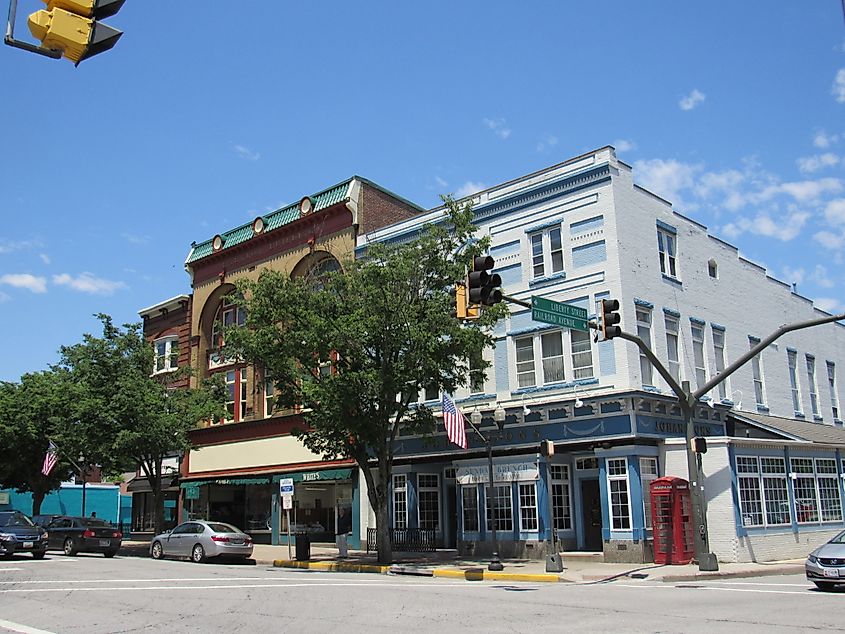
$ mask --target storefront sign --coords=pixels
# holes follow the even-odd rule
[[[200,490],[198,485],[193,485],[189,483],[184,487],[185,497],[186,500],[196,500],[200,498]]]
[[[306,482],[348,480],[352,478],[352,469],[346,468],[341,469],[330,469],[289,474],[285,474],[281,476],[275,476],[274,480],[281,482],[284,479],[290,479],[294,482]]]
[[[7,492],[0,492],[0,504],[4,504],[5,505],[9,504],[10,496],[11,495]]]
[[[534,462],[519,462],[515,463],[493,463],[494,482],[533,481],[539,478],[539,472],[538,465]],[[456,472],[456,479],[459,484],[473,484],[489,482],[489,466],[480,464],[469,466],[458,466]]]

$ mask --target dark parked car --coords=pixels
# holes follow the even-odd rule
[[[33,515],[31,519],[34,524],[43,528],[47,527],[53,519],[63,516],[59,514],[40,514],[38,515]]]
[[[113,557],[120,548],[122,541],[122,533],[117,529],[107,522],[101,519],[89,517],[73,517],[61,516],[53,519],[47,527],[49,534],[49,549],[54,550],[62,550],[66,556],[71,556],[81,552],[90,552],[101,553],[106,557]]]
[[[48,533],[42,528],[37,526],[24,514],[18,511],[0,511],[0,556],[11,558],[15,553],[30,552],[35,559],[41,559],[45,556],[48,540]]]

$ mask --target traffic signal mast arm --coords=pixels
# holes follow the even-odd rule
[[[10,4],[7,23],[7,27],[4,42],[10,46],[49,57],[53,59],[60,59],[62,56],[62,51],[40,47],[27,42],[21,41],[14,38],[14,25],[16,17],[17,0],[10,0]]]

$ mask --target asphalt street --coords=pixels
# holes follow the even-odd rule
[[[261,565],[195,564],[185,561],[158,561],[132,557],[108,559],[95,555],[68,557],[52,553],[41,562],[24,557],[0,561],[0,632],[42,633],[225,632],[574,632],[749,632],[842,631],[845,611],[845,592],[821,593],[799,575],[699,582],[673,583],[626,579],[610,583],[554,584],[471,582],[461,580],[290,570]]]

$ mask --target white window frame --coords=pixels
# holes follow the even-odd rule
[[[707,366],[705,354],[705,327],[703,323],[691,322],[690,327],[693,355],[694,374],[697,388],[701,388],[707,381]]]
[[[529,235],[529,246],[531,254],[531,279],[540,279],[552,276],[565,271],[565,266],[561,224],[559,224]],[[556,238],[559,247],[553,247]]]
[[[758,456],[743,455],[735,457],[739,492],[740,513],[744,527],[780,527],[789,525],[791,521],[790,508],[791,508],[789,487],[787,482],[786,461],[782,456]]]
[[[839,404],[836,381],[835,367],[835,363],[830,361],[826,361],[827,378],[828,382],[832,415],[834,420],[840,420]]]
[[[813,417],[820,417],[820,412],[818,394],[816,375],[816,367],[815,356],[806,353],[805,358],[811,410]]]
[[[611,530],[627,531],[631,529],[633,524],[628,469],[628,461],[626,457],[606,458],[607,487],[608,501],[610,508]],[[623,507],[627,509],[627,514],[617,513],[617,507],[620,511]],[[623,469],[618,469],[616,465],[621,465]],[[624,494],[624,502],[620,499]],[[615,501],[618,497],[620,501]]]
[[[636,306],[635,309],[637,328],[637,334],[645,343],[647,348],[652,349],[652,336],[651,331],[653,312],[651,309],[641,306]],[[654,370],[653,366],[646,355],[641,351],[639,351],[640,366],[642,385],[654,386]]]
[[[536,482],[533,481],[529,482],[519,482],[517,487],[519,500],[520,531],[535,532],[539,530],[539,515],[537,505],[537,491]]]
[[[680,327],[679,318],[668,314],[664,314],[664,324],[666,340],[667,354],[667,369],[677,382],[681,382],[680,343]]]
[[[573,377],[575,380],[595,377],[592,339],[591,333],[570,329],[570,348],[573,371]]]
[[[419,473],[417,476],[417,512],[418,528],[433,530],[439,533],[441,526],[441,512],[440,479],[439,474],[433,473]],[[423,493],[429,494],[433,493],[436,501],[436,518],[434,526],[429,525],[429,521],[423,517]],[[428,479],[432,478],[435,483],[434,485],[423,483],[423,479]]]
[[[797,368],[797,351],[787,349],[788,365],[788,376],[790,383],[790,388],[794,413],[802,413],[802,407],[800,389],[800,385]]]
[[[762,350],[751,359],[752,382],[754,390],[755,402],[758,407],[766,407],[766,394]],[[760,340],[753,338],[749,338],[750,349],[758,344]]]
[[[407,478],[407,474],[393,474],[393,527],[397,529],[404,529],[408,528],[408,515]]]
[[[658,226],[657,233],[659,260],[661,273],[673,278],[678,279],[677,268],[677,234],[662,228]]]
[[[550,467],[550,477],[552,492],[552,506],[553,524],[556,530],[572,530],[572,497],[570,471],[570,466],[565,464],[552,464]]]
[[[509,532],[513,530],[513,509],[512,490],[510,481],[503,483],[494,483],[493,492],[496,498],[496,531]],[[492,531],[492,507],[490,497],[490,486],[484,487],[486,506],[486,527],[487,531]]]
[[[711,327],[711,332],[713,340],[713,350],[715,374],[718,375],[724,371],[725,367],[725,354],[726,334],[724,329]],[[729,378],[726,378],[716,386],[716,395],[720,399],[727,399]]]
[[[226,387],[226,415],[225,422],[229,423],[234,422],[239,422],[245,420],[248,408],[248,404],[247,367],[241,367],[239,368],[232,368],[224,372],[224,380]]]
[[[272,380],[268,379],[265,379],[264,408],[264,415],[266,419],[272,416],[276,407],[275,398],[275,386]]]
[[[156,339],[153,343],[155,356],[153,374],[157,374],[171,372],[178,369],[179,341],[178,335],[170,335]]]
[[[659,465],[657,457],[639,457],[639,466],[644,515],[644,528],[650,531],[653,527],[651,509],[651,505],[650,488],[651,482],[659,477]]]

